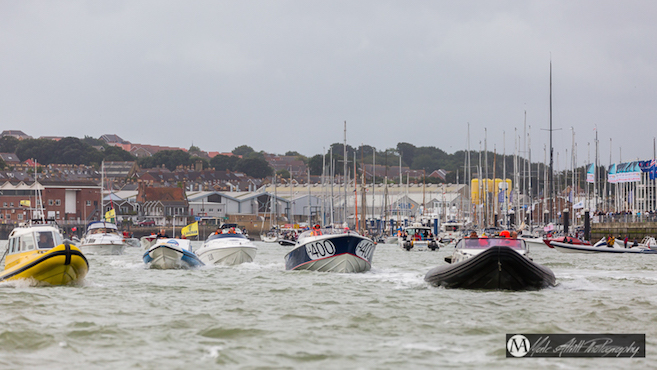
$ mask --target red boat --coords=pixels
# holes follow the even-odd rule
[[[574,237],[566,236],[560,236],[562,237],[550,238],[544,238],[543,240],[546,245],[551,248],[555,248],[549,243],[553,241],[556,242],[571,244],[580,245],[591,245],[590,241],[585,241],[578,239]]]

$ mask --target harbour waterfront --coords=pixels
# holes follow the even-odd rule
[[[371,271],[357,275],[284,270],[283,258],[289,247],[256,242],[259,249],[255,262],[232,267],[213,266],[192,270],[148,270],[141,261],[142,249],[130,248],[121,256],[89,256],[90,271],[81,287],[30,287],[24,282],[0,283],[0,321],[0,368],[215,368],[219,365],[230,368],[375,368],[379,369],[457,367],[470,368],[485,367],[502,368],[535,366],[553,368],[657,368],[657,361],[651,354],[657,332],[657,297],[653,293],[657,285],[657,256],[563,254],[547,247],[531,249],[533,260],[554,270],[558,284],[555,288],[525,292],[451,290],[431,287],[423,281],[425,273],[453,252],[453,246],[434,252],[406,252],[394,245],[378,244]],[[636,359],[505,359],[505,335],[509,333],[646,333],[646,358]],[[195,251],[202,244],[194,241]]]

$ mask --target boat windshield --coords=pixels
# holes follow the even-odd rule
[[[210,235],[209,235],[207,239],[207,241],[218,239],[229,238],[238,238],[247,239],[247,238],[244,234],[238,233],[226,233],[218,234],[214,233]]]
[[[356,232],[349,229],[342,229],[324,228],[319,229],[314,229],[308,230],[299,235],[298,239],[300,240],[304,238],[325,235],[343,235],[347,234],[352,235],[361,235]]]
[[[54,247],[55,243],[53,237],[53,233],[50,231],[39,231],[41,232],[37,232],[38,248],[41,249],[49,249]]]
[[[495,246],[506,246],[518,250],[525,250],[526,248],[524,240],[520,239],[498,238],[464,238],[459,241],[456,248],[475,249],[486,249]]]

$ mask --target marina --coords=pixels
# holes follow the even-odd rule
[[[646,333],[647,348],[653,347],[657,329],[654,324],[657,298],[650,293],[657,285],[657,257],[638,255],[565,255],[547,247],[531,249],[533,260],[551,269],[558,279],[555,287],[527,292],[470,290],[435,288],[423,281],[426,273],[454,252],[452,247],[431,253],[407,253],[395,245],[378,244],[371,270],[357,275],[285,270],[283,256],[291,249],[277,244],[256,242],[259,252],[254,262],[233,266],[206,266],[192,270],[147,270],[141,260],[141,252],[133,247],[116,256],[89,256],[90,271],[82,286],[35,288],[20,282],[0,283],[1,338],[0,366],[4,368],[48,367],[146,368],[217,367],[351,368],[355,367],[383,369],[452,367],[485,368],[506,368],[519,366],[519,361],[531,361],[532,366],[571,369],[591,367],[655,368],[657,360],[647,352],[647,358],[627,359],[505,359],[505,334],[514,332],[547,333]],[[193,241],[194,250],[202,243]]]

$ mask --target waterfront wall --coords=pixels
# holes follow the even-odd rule
[[[623,239],[627,235],[631,241],[635,238],[640,242],[645,236],[650,236],[657,237],[657,222],[614,222],[612,223],[596,223],[592,224],[591,235],[591,240],[596,241],[610,234],[614,235],[616,237],[621,236]]]

